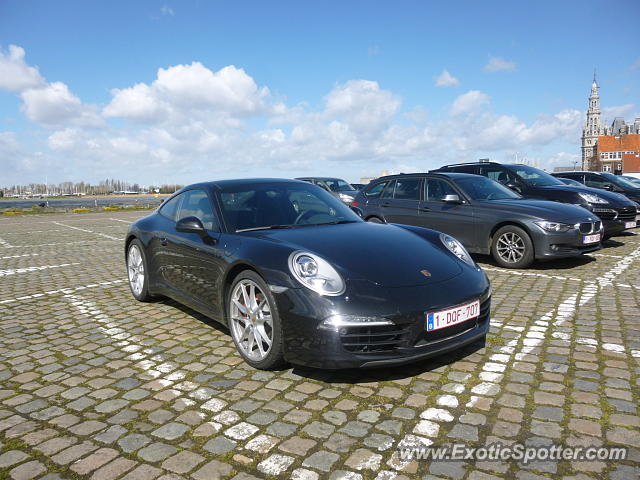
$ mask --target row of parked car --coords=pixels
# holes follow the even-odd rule
[[[607,173],[591,172],[564,172],[551,175],[539,169],[520,164],[505,164],[484,161],[480,162],[448,165],[427,173],[394,175],[378,178],[358,191],[341,179],[310,177],[300,178],[323,188],[347,204],[367,221],[381,223],[397,223],[430,228],[455,236],[471,253],[490,254],[499,265],[508,268],[525,268],[535,261],[582,255],[602,248],[602,240],[640,226],[640,187],[631,180]]]

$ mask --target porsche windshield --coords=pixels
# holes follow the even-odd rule
[[[327,192],[313,185],[301,183],[264,183],[237,185],[223,189],[220,193],[220,204],[227,227],[232,232],[281,228],[291,228],[316,225],[358,222],[363,220],[348,207]]]
[[[493,180],[483,176],[475,176],[456,179],[455,182],[472,200],[479,200],[483,201],[492,200],[519,199],[523,197],[508,188]]]

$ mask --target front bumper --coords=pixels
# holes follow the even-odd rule
[[[532,227],[532,239],[534,243],[535,257],[538,260],[573,257],[599,250],[602,248],[601,242],[588,244],[583,244],[583,238],[587,235],[600,234],[602,240],[603,230],[601,226],[601,222],[592,222],[590,228],[587,228],[588,223],[580,224],[583,225],[582,230],[575,228],[567,232],[557,233],[546,232],[536,225]]]
[[[396,365],[418,361],[456,349],[485,337],[489,329],[490,313],[490,285],[483,272],[477,272],[471,275],[463,273],[456,278],[426,286],[395,288],[381,287],[365,281],[351,281],[346,293],[339,297],[323,297],[306,289],[290,289],[275,295],[279,314],[282,321],[285,357],[289,362],[318,368],[337,369]],[[464,304],[479,299],[481,303],[480,315],[476,318],[439,330],[428,332],[426,328],[426,313]],[[318,325],[326,318],[337,313],[390,319],[394,325],[340,327],[338,331],[319,329]]]
[[[636,221],[638,214],[635,207],[616,207],[614,208],[593,208],[592,212],[602,220],[605,235],[610,236],[618,234],[628,229],[627,224],[636,222],[637,227],[640,223]]]

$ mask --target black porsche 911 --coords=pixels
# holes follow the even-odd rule
[[[460,243],[449,235],[418,227],[367,223],[327,191],[306,182],[292,180],[258,179],[200,183],[183,188],[166,200],[156,212],[132,224],[126,237],[125,254],[131,292],[137,300],[148,301],[158,294],[168,296],[227,326],[237,348],[247,364],[266,370],[288,362],[326,368],[364,367],[406,363],[443,353],[484,338],[489,328],[490,290],[489,280]]]

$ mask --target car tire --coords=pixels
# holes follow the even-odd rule
[[[226,311],[230,333],[237,350],[246,363],[257,369],[268,370],[279,368],[285,363],[284,356],[282,325],[274,298],[267,284],[255,271],[245,270],[235,278],[228,293],[226,301]],[[247,303],[251,304],[251,308],[247,310]]]
[[[515,225],[507,225],[497,230],[493,236],[491,246],[491,252],[492,256],[499,266],[506,268],[515,268],[520,269],[525,268],[532,264],[534,260],[534,248],[532,240],[525,230]]]
[[[143,244],[137,239],[133,239],[129,244],[127,248],[126,264],[127,268],[128,280],[131,291],[135,299],[142,302],[149,302],[155,299],[149,292],[149,270],[147,266],[147,262]]]
[[[384,221],[377,217],[373,216],[368,218],[367,217],[367,222],[380,224],[385,223]]]

